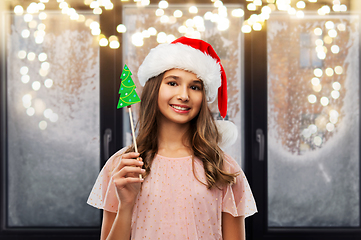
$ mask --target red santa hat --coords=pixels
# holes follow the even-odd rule
[[[144,86],[149,79],[171,69],[181,69],[189,71],[197,75],[197,77],[203,81],[207,102],[212,103],[216,98],[218,93],[218,107],[221,117],[225,119],[227,112],[227,78],[219,57],[210,44],[202,40],[189,38],[184,36],[175,40],[169,44],[161,44],[151,50],[144,60],[138,71],[138,78],[141,85]],[[225,146],[234,143],[237,138],[237,131],[230,124],[230,122],[218,121],[217,125],[222,137],[222,142],[227,141],[224,143],[219,144]]]

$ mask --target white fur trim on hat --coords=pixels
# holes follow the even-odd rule
[[[236,142],[238,135],[238,133],[237,126],[233,123],[227,120],[216,120],[217,129],[221,136],[221,141],[218,143],[221,148],[223,149],[228,147],[232,145]]]
[[[179,43],[173,44],[161,44],[151,50],[144,60],[138,71],[138,78],[141,85],[144,86],[149,79],[171,69],[181,69],[189,71],[195,74],[204,84],[207,101],[210,103],[214,101],[217,96],[218,89],[221,85],[221,70],[220,66],[215,59],[199,50],[187,45]]]

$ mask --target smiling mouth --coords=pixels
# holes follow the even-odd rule
[[[178,110],[185,111],[190,110],[190,108],[177,106],[175,105],[171,105],[171,107]]]

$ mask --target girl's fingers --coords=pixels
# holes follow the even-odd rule
[[[139,153],[131,152],[129,153],[122,154],[118,156],[117,157],[118,163],[116,168],[118,168],[122,162],[123,159],[136,159],[138,158],[140,154]]]
[[[120,170],[125,166],[134,166],[141,167],[143,164],[142,158],[140,156],[139,158],[139,153],[130,153],[122,155],[117,165],[114,169],[112,173],[118,172]],[[129,158],[132,157],[134,158]]]
[[[135,159],[139,157],[140,155],[139,153],[133,152],[128,152],[130,153],[126,153],[122,155],[122,159]]]
[[[126,177],[128,178],[123,178],[115,179],[114,182],[115,186],[120,189],[127,185],[127,184],[136,183],[141,183],[145,180],[143,179],[138,178],[140,177]]]
[[[143,161],[135,159],[121,159],[121,163],[119,165],[119,170],[124,167],[127,166],[135,166],[140,167],[144,164]]]
[[[133,176],[139,176],[139,174],[141,174],[145,173],[145,169],[142,169],[138,167],[130,166],[126,166],[121,169],[121,170],[117,172],[113,175],[113,179],[120,178],[127,178]]]

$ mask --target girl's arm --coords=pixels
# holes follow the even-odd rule
[[[144,180],[139,178],[139,174],[143,174],[146,170],[139,168],[144,164],[139,157],[139,153],[132,153],[123,154],[121,160],[116,168],[112,171],[112,179],[116,187],[117,197],[119,201],[118,212],[114,213],[104,210],[101,236],[101,240],[129,240],[131,236],[131,222],[135,200],[140,190],[141,184]]]
[[[103,211],[103,217],[101,231],[101,240],[106,240],[106,239],[110,232],[117,214],[117,213],[112,212],[104,210]]]
[[[101,234],[101,240],[109,240],[113,239],[122,240],[129,240],[131,235],[131,227],[132,209],[119,209],[117,213],[110,212],[105,210],[103,212],[103,220]]]
[[[238,217],[234,217],[230,214],[225,212],[222,212],[222,230],[223,240],[245,240],[245,226],[244,221],[245,217],[243,216]]]

